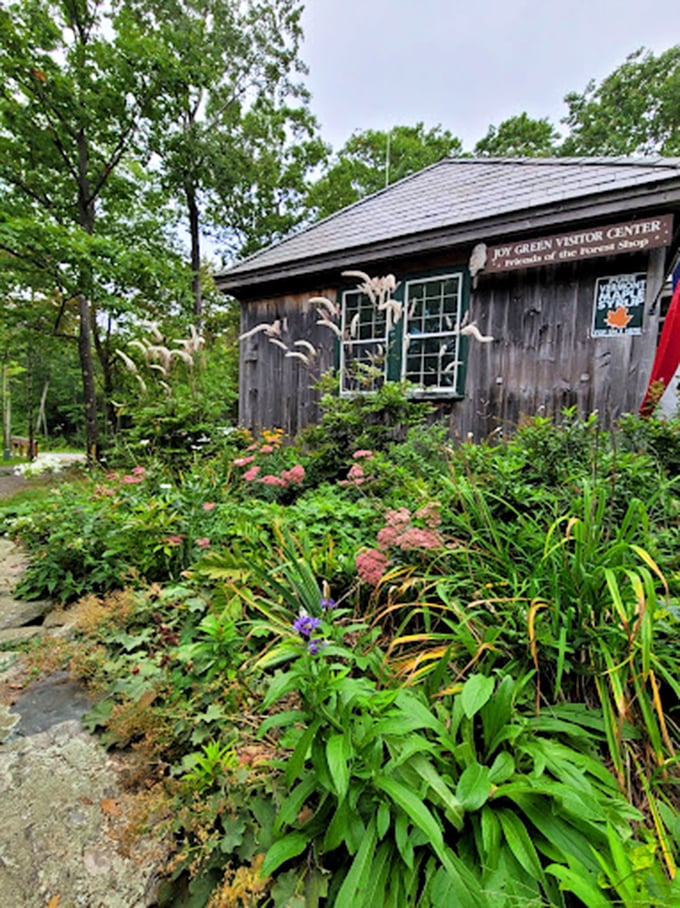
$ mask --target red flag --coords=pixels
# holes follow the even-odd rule
[[[647,416],[651,414],[659,399],[658,389],[662,385],[664,389],[673,378],[680,362],[680,283],[678,283],[673,294],[663,327],[651,373],[649,383],[640,410],[640,415]]]

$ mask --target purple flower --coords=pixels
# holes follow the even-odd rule
[[[321,623],[320,619],[306,614],[305,612],[302,612],[292,625],[293,629],[299,633],[301,637],[309,639],[314,631],[319,627]]]
[[[321,649],[326,646],[326,642],[321,638],[314,638],[310,639],[307,645],[308,651],[312,656],[318,654]]]
[[[320,606],[322,610],[330,610],[336,607],[336,601],[331,598],[322,598],[320,601]]]

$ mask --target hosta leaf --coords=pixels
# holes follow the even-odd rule
[[[463,710],[467,718],[470,719],[489,701],[494,689],[494,679],[480,674],[476,674],[467,679],[464,685],[460,696]]]

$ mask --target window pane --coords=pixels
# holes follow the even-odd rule
[[[411,337],[409,343],[406,358],[406,370],[405,379],[428,388],[454,388],[457,375],[457,337],[443,337],[415,338]]]
[[[440,389],[455,390],[457,386],[459,366],[459,337],[457,331],[461,290],[461,275],[452,275],[447,277],[409,282],[406,289],[406,305],[404,377],[409,381],[431,390]]]
[[[347,392],[371,391],[381,386],[385,379],[386,361],[386,322],[385,313],[377,310],[367,295],[357,291],[348,291],[343,296],[343,329],[341,390]]]
[[[385,364],[386,358],[384,345],[375,342],[355,343],[343,342],[344,365],[342,379],[342,391],[370,391],[375,390],[383,384],[385,375]]]

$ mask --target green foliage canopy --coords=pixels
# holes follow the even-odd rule
[[[427,130],[421,121],[414,126],[397,125],[389,131],[369,130],[354,133],[331,161],[324,175],[310,188],[307,198],[308,208],[320,219],[340,209],[445,157],[462,154],[461,140],[440,126]]]

